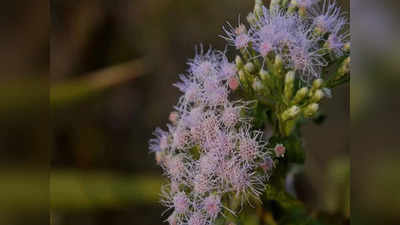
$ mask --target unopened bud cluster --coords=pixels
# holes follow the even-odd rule
[[[336,82],[349,74],[350,57],[348,55],[350,51],[349,33],[346,28],[347,20],[335,2],[326,0],[320,3],[316,0],[272,0],[269,9],[262,5],[262,1],[257,1],[254,11],[248,15],[249,28],[245,28],[243,23],[238,26],[242,32],[238,33],[236,28],[230,26],[224,29],[226,33],[225,39],[240,51],[235,60],[241,87],[250,100],[257,100],[273,110],[279,124],[279,131],[282,136],[289,136],[299,118],[312,118],[318,113],[320,102],[327,97],[331,97],[330,85],[322,79],[324,69],[329,65],[335,64],[339,60],[345,59],[341,62],[334,78],[325,78]],[[246,44],[238,40],[247,40]]]

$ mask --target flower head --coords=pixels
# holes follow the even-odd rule
[[[189,206],[189,201],[185,193],[183,192],[178,192],[173,198],[173,203],[175,210],[176,213],[181,214],[185,213],[188,210]]]
[[[240,24],[240,22],[239,21],[239,26],[235,28],[234,28],[231,24],[227,23],[227,27],[224,26],[223,29],[227,36],[222,36],[225,40],[229,42],[231,45],[236,47],[236,49],[243,49],[248,47],[248,45],[251,41],[251,37],[248,33],[246,28],[244,24]]]
[[[217,216],[221,210],[221,200],[220,196],[212,194],[210,195],[204,199],[203,204],[203,206],[207,214],[212,218],[218,217]]]
[[[277,144],[274,148],[274,150],[276,157],[284,157],[286,150],[285,146],[282,144]]]
[[[160,128],[156,128],[153,134],[156,138],[150,139],[149,143],[149,147],[150,151],[154,152],[158,152],[166,150],[169,146],[168,141],[168,137],[169,133],[165,131],[164,131]]]

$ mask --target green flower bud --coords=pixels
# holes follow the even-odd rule
[[[308,105],[304,108],[303,112],[304,116],[309,118],[313,116],[314,116],[319,109],[319,105],[316,103],[312,103]]]
[[[244,67],[245,70],[250,73],[254,72],[255,68],[254,64],[250,62],[248,62]]]
[[[298,5],[296,0],[292,0],[289,5],[288,9],[288,13],[290,14],[294,13],[297,8]]]
[[[244,76],[246,76],[244,71],[243,70],[239,70],[238,75],[239,75],[239,79],[241,83],[245,83],[246,81],[246,77]]]
[[[350,42],[346,42],[348,43],[345,43],[343,47],[344,51],[349,52],[350,52],[351,47],[351,43]]]
[[[261,82],[258,78],[255,78],[253,82],[252,86],[255,91],[260,91],[263,87],[262,83]]]
[[[270,75],[269,72],[263,69],[261,69],[259,73],[260,77],[263,81],[265,81],[270,79]]]
[[[283,121],[288,121],[286,120],[294,119],[300,112],[300,108],[297,106],[294,106],[290,107],[290,108],[283,112],[281,116]]]
[[[280,4],[281,0],[271,0],[270,7],[270,9],[274,9],[275,7],[275,9],[280,7]]]
[[[255,5],[262,6],[263,5],[263,1],[261,0],[255,0]]]
[[[255,5],[254,12],[254,14],[258,17],[264,16],[263,15],[263,10],[261,6],[257,5]]]
[[[294,71],[290,71],[286,74],[285,78],[284,95],[286,101],[290,101],[291,98],[293,94],[293,90],[294,84],[295,75]]]
[[[238,68],[241,68],[243,65],[243,60],[242,59],[238,54],[235,59],[236,64]]]
[[[283,8],[287,8],[286,7],[289,2],[289,0],[282,0],[281,5]]]
[[[248,23],[252,25],[256,25],[257,23],[257,19],[255,15],[253,14],[255,13],[249,13],[247,17],[247,19]]]
[[[350,56],[348,57],[344,60],[342,64],[338,70],[338,74],[336,78],[337,80],[341,78],[345,75],[349,73],[350,71],[350,63],[351,61]]]
[[[306,17],[306,13],[307,11],[305,10],[308,10],[304,7],[300,7],[298,11],[300,17],[305,18]]]
[[[263,4],[262,0],[256,0],[255,2],[254,13],[256,16],[261,17],[263,15],[263,11],[262,8]]]
[[[314,80],[312,85],[312,89],[314,90],[319,89],[322,87],[323,81],[323,80],[319,78],[319,79]]]
[[[317,90],[316,90],[311,99],[312,102],[318,102],[325,96],[323,91],[319,89]]]
[[[287,72],[287,73],[285,77],[285,84],[292,84],[294,81],[295,77],[295,73],[294,71],[291,71]]]
[[[274,65],[277,71],[280,71],[282,69],[283,65],[283,60],[281,56],[280,55],[276,55],[275,58]]]
[[[296,94],[292,102],[292,104],[297,104],[299,103],[304,99],[308,92],[308,88],[306,87],[302,87],[304,88],[299,89]]]

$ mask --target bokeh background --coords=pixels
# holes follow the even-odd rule
[[[217,36],[222,34],[222,27],[227,21],[237,25],[240,13],[242,21],[254,5],[253,0],[223,0],[215,1],[193,0],[65,0],[37,1],[2,1],[1,14],[0,56],[1,70],[0,120],[2,128],[0,134],[0,224],[43,224],[64,225],[143,225],[164,224],[158,195],[163,179],[152,155],[148,153],[148,141],[155,126],[164,126],[179,94],[172,84],[178,80],[178,74],[185,71],[187,59],[194,56],[194,46],[201,43],[220,49],[225,49],[225,41]],[[308,205],[331,215],[339,214],[349,216],[349,181],[351,172],[352,224],[397,224],[400,207],[399,186],[398,116],[400,109],[398,94],[400,49],[396,1],[351,0],[339,1],[347,12],[351,7],[352,51],[352,84],[334,90],[334,99],[324,102],[322,109],[328,117],[323,125],[310,125],[304,128],[307,153],[306,170],[307,187],[305,191]]]

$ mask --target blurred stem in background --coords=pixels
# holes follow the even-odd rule
[[[50,103],[52,108],[59,108],[71,106],[73,104],[86,100],[87,98],[95,96],[117,85],[125,83],[130,80],[134,79],[147,73],[149,69],[146,65],[143,59],[139,59],[117,65],[84,75],[79,79],[59,82],[51,85],[50,92]]]

